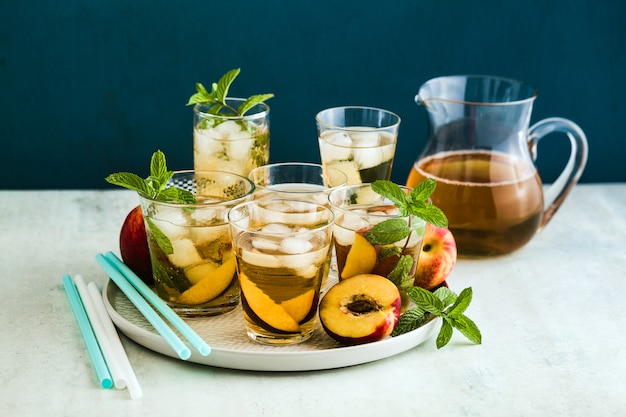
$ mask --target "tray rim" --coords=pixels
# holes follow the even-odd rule
[[[409,333],[375,342],[352,346],[340,346],[335,348],[304,351],[280,351],[280,346],[273,350],[254,351],[211,346],[211,353],[207,356],[203,356],[189,345],[192,353],[187,362],[223,368],[252,371],[309,371],[335,369],[367,363],[387,358],[409,350],[428,340],[436,331],[441,322],[441,318],[437,317]],[[140,327],[117,311],[111,300],[118,292],[124,295],[114,282],[108,279],[103,288],[103,298],[107,312],[118,329],[129,338],[144,347],[166,356],[181,360],[162,337],[156,332]]]

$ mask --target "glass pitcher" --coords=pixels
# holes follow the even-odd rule
[[[437,187],[432,196],[433,203],[446,213],[461,256],[486,256],[507,254],[523,246],[548,223],[580,177],[586,164],[588,149],[586,136],[579,126],[569,120],[561,118],[547,118],[529,127],[533,103],[537,96],[536,90],[525,83],[510,79],[487,76],[447,76],[433,79],[422,85],[415,99],[417,104],[425,107],[429,117],[429,137],[425,148],[416,161],[407,180],[407,186],[412,187],[428,176],[437,180]],[[571,151],[568,162],[559,176],[545,191],[534,164],[539,140],[553,131],[564,133],[570,139]]]

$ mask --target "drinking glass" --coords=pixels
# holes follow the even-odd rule
[[[409,256],[413,259],[410,271],[414,276],[421,249],[422,240],[426,227],[426,222],[420,218],[413,216],[401,216],[398,210],[392,202],[373,191],[370,184],[361,184],[341,187],[331,192],[329,196],[330,205],[335,214],[335,220],[333,228],[334,242],[339,280],[346,279],[358,274],[369,273],[388,277],[402,256]],[[370,243],[365,237],[366,233],[376,225],[390,219],[402,219],[414,229],[408,236],[396,242],[384,245]],[[401,187],[404,192],[409,194],[412,189],[405,187]]]
[[[399,116],[389,111],[370,107],[346,106],[326,109],[318,113],[316,117],[321,162],[326,167],[334,167],[346,173],[348,180],[348,184],[370,183],[376,180],[390,180],[400,121]]]
[[[180,315],[189,317],[218,315],[232,310],[239,304],[239,288],[227,214],[231,207],[251,199],[255,185],[247,178],[236,174],[218,171],[176,171],[169,181],[169,185],[192,192],[196,197],[196,203],[190,204],[160,201],[140,195],[141,206],[145,223],[156,293]]]
[[[328,205],[328,193],[333,189],[346,184],[347,180],[345,173],[334,168],[328,168],[318,164],[293,162],[295,163],[280,163],[262,166],[254,169],[249,173],[248,177],[256,186],[254,194],[254,199],[269,198],[274,198],[309,201],[324,205]]]
[[[267,164],[269,160],[269,119],[270,107],[264,103],[260,103],[251,108],[242,116],[208,113],[209,106],[198,104],[194,106],[194,167],[195,171],[212,170],[231,172],[245,176],[254,168]],[[236,98],[227,98],[226,103],[235,109],[246,99]]]
[[[262,199],[241,204],[233,208],[228,216],[230,222],[239,275],[243,312],[249,338],[260,343],[270,345],[288,345],[303,342],[312,336],[315,325],[321,284],[328,274],[331,256],[333,213],[328,207],[311,202],[277,199]]]

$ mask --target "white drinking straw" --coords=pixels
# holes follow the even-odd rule
[[[87,287],[82,275],[78,274],[74,277],[75,284],[83,304],[99,345],[101,349],[106,363],[112,376],[115,388],[122,389],[126,387],[126,382],[122,368],[112,344],[110,341],[101,319],[99,317],[91,297],[88,292]]]
[[[94,282],[90,282],[86,285],[99,318],[104,326],[107,336],[113,347],[116,355],[116,359],[120,364],[127,383],[127,388],[132,399],[139,399],[143,396],[143,392],[132,367],[113,323],[106,310],[103,300],[103,296]]]
[[[181,359],[185,360],[189,359],[191,355],[191,351],[168,325],[150,306],[147,302],[127,280],[125,276],[111,262],[101,254],[96,254],[96,260],[98,263],[126,296],[152,325],[155,329],[173,349]]]
[[[105,259],[122,274],[125,279],[147,300],[191,343],[191,345],[199,351],[201,355],[206,356],[210,354],[211,349],[209,345],[156,294],[125,264],[114,253],[109,251],[105,255]]]

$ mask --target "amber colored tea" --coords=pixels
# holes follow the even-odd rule
[[[455,237],[459,254],[465,256],[481,256],[505,254],[518,249],[530,240],[536,232],[541,221],[543,206],[542,184],[534,166],[501,153],[486,151],[462,151],[439,153],[417,161],[407,180],[407,187],[413,187],[426,177],[431,177],[437,180],[437,188],[431,197],[434,204],[441,208],[448,217],[450,229]]]

